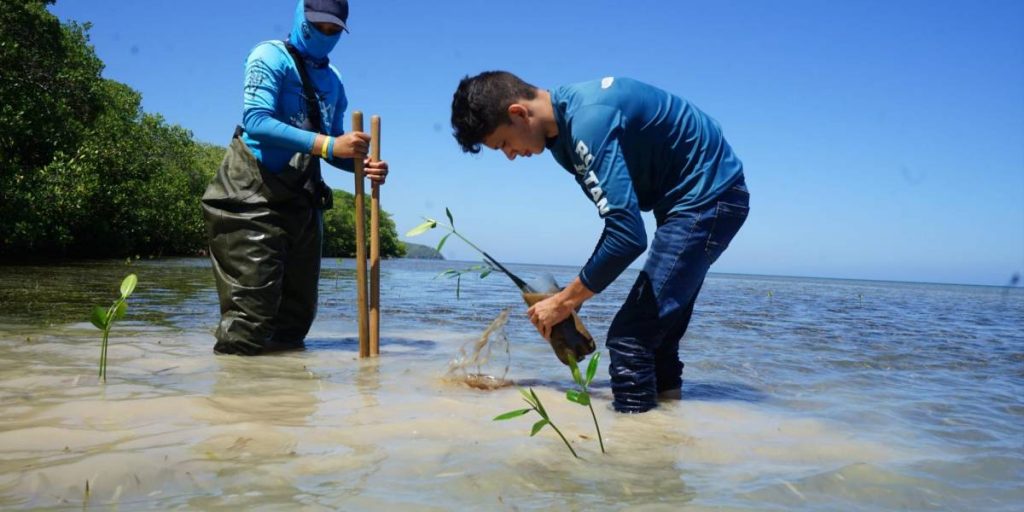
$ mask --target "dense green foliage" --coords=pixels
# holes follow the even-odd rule
[[[224,148],[197,142],[186,128],[168,124],[161,115],[142,112],[140,94],[126,85],[100,76],[103,66],[89,42],[89,24],[63,23],[46,9],[54,0],[5,0],[0,3],[0,189],[0,257],[18,258],[48,256],[94,257],[144,255],[195,255],[207,247],[200,205],[201,195],[224,155]],[[328,214],[329,254],[348,255],[354,253],[350,195]],[[405,254],[386,213],[382,225],[382,256]]]
[[[196,142],[187,130],[166,123],[161,116],[142,113],[140,94],[123,84],[100,77],[103,66],[87,39],[88,24],[62,23],[45,8],[51,1],[16,0],[0,3],[0,66],[5,70],[0,89],[4,101],[0,109],[0,219],[0,256],[114,256],[137,254],[195,254],[205,245],[199,199],[224,150]]]

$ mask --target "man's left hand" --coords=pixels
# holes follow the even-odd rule
[[[571,315],[573,307],[563,298],[561,292],[538,302],[528,309],[528,317],[537,330],[546,340],[550,341],[551,332],[554,326]]]

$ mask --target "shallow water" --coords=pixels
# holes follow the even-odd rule
[[[313,509],[404,510],[677,509],[794,510],[1019,510],[1024,501],[1024,289],[713,275],[706,282],[682,350],[686,368],[683,398],[636,417],[611,413],[605,360],[595,381],[595,404],[609,454],[601,455],[588,411],[562,398],[571,378],[526,320],[519,292],[501,275],[463,280],[461,301],[455,298],[455,282],[434,276],[457,262],[399,260],[382,263],[382,356],[373,360],[357,359],[353,261],[328,260],[321,279],[321,309],[305,351],[250,359],[211,354],[217,308],[208,261],[200,259],[0,267],[0,510],[40,507],[254,509],[302,506]],[[493,423],[493,415],[524,406],[515,387],[486,391],[445,380],[449,361],[506,307],[514,308],[506,330],[512,345],[509,378],[534,389],[584,460],[573,460],[552,430],[528,438],[533,416]],[[124,274],[135,271],[141,279],[125,320],[113,327],[107,384],[96,382],[100,333],[86,321],[90,306],[110,303]],[[583,307],[581,315],[603,351],[604,333],[635,272]],[[565,267],[513,266],[520,276],[550,272],[566,283],[575,272]]]

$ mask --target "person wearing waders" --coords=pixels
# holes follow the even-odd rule
[[[256,355],[283,350],[301,349],[317,310],[324,209],[330,208],[332,192],[321,179],[320,162],[325,161],[352,172],[355,157],[364,159],[367,178],[382,185],[388,173],[388,163],[366,160],[369,136],[362,132],[344,133],[343,120],[348,103],[338,70],[329,63],[328,55],[347,28],[348,8],[347,0],[298,0],[293,26],[286,40],[261,42],[249,53],[245,67],[243,126],[237,128],[221,165],[203,197],[202,204],[221,309],[214,352],[226,354]]]
[[[678,398],[681,392],[683,364],[678,356],[679,344],[690,321],[695,301],[710,266],[718,259],[747,218],[749,197],[740,161],[728,145],[717,122],[684,99],[630,78],[614,77],[542,90],[505,71],[493,71],[462,79],[454,95],[452,105],[452,122],[455,138],[466,153],[479,153],[481,145],[503,152],[510,160],[550,151],[558,164],[572,175],[605,223],[593,254],[570,285],[528,309],[529,318],[543,337],[549,338],[552,327],[593,296],[601,292],[648,247],[641,211],[653,211],[658,226],[644,266],[609,328],[606,342],[610,355],[609,372],[617,412],[644,412],[656,406],[658,398]]]

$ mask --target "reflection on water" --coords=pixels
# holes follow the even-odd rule
[[[1019,482],[1024,478],[1024,292],[992,288],[716,275],[707,281],[681,355],[687,364],[682,400],[667,401],[649,414],[628,416],[612,413],[606,368],[600,368],[592,393],[609,453],[601,455],[588,412],[563,399],[572,379],[525,318],[518,291],[499,278],[466,282],[458,301],[446,281],[432,279],[447,262],[385,261],[382,266],[382,356],[358,360],[352,262],[328,261],[321,280],[321,311],[304,351],[257,358],[212,355],[212,329],[218,312],[207,261],[185,259],[135,262],[92,262],[43,267],[0,267],[0,509],[47,507],[235,509],[296,507],[368,510],[538,509],[741,510],[1017,509],[1024,498]],[[493,416],[522,404],[515,387],[484,391],[446,380],[448,365],[462,348],[479,346],[480,337],[504,308],[513,308],[502,330],[509,342],[508,380],[534,389],[584,460],[573,460],[551,430],[529,437],[531,420],[490,421]],[[112,331],[107,385],[96,380],[100,333],[86,322],[90,306],[111,301],[122,276],[132,271],[141,278],[127,318]],[[603,335],[631,280],[627,275],[580,312],[603,349]],[[518,266],[512,270],[525,276],[547,272],[566,283],[575,272],[569,268]],[[507,363],[493,351],[481,374],[497,376]]]

